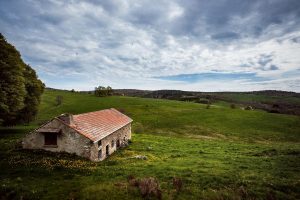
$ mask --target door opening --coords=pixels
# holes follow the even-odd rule
[[[101,148],[98,152],[98,159],[101,159],[102,157],[102,150]]]
[[[107,145],[106,148],[106,156],[109,156],[109,145]]]

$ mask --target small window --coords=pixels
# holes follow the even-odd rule
[[[98,151],[98,159],[101,159],[102,157],[102,149]]]
[[[102,144],[102,141],[100,141],[102,140],[98,141],[98,146],[99,148]]]
[[[111,145],[113,148],[114,146],[114,140],[112,140]]]
[[[45,133],[44,136],[45,141],[44,142],[45,145],[57,145],[57,134],[53,133]]]

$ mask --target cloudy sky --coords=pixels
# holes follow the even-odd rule
[[[48,87],[82,90],[89,90],[99,85],[109,85],[115,88],[158,89],[176,89],[202,91],[242,91],[272,89],[295,91],[300,92],[300,0],[151,0],[111,0],[71,1],[51,0],[47,1],[23,0],[0,0],[0,31],[20,52],[24,61],[32,66]]]

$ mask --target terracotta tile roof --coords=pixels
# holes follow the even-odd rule
[[[74,124],[70,125],[71,127],[81,134],[85,136],[95,142],[105,137],[119,129],[132,122],[132,119],[113,108],[109,109],[108,109],[92,112],[75,115],[73,115]]]

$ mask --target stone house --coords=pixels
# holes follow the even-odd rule
[[[23,148],[28,149],[42,149],[54,152],[63,152],[74,153],[79,156],[85,157],[93,161],[101,161],[111,154],[119,148],[128,144],[128,142],[131,138],[131,127],[132,119],[125,115],[115,109],[114,108],[92,112],[75,115],[69,114],[63,114],[52,119],[27,135],[25,137],[22,142]]]

